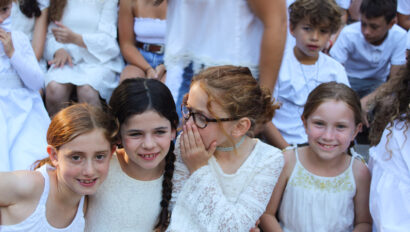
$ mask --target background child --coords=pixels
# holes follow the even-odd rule
[[[206,69],[193,78],[189,93],[186,95],[182,111],[185,121],[183,132],[178,138],[175,152],[177,156],[175,167],[173,202],[175,202],[169,227],[169,231],[249,231],[254,225],[265,209],[272,191],[283,165],[283,158],[279,150],[256,139],[251,138],[255,124],[262,123],[271,120],[275,107],[272,103],[268,89],[261,89],[256,80],[252,76],[248,68],[229,66],[221,66]]]
[[[341,14],[340,10],[334,0],[296,0],[289,8],[290,33],[296,38],[296,43],[292,50],[289,49],[285,51],[284,58],[274,92],[275,99],[283,105],[277,110],[273,119],[273,123],[278,129],[286,142],[290,144],[302,144],[307,143],[307,137],[300,117],[308,95],[315,87],[324,82],[335,81],[348,85],[348,80],[343,66],[335,60],[321,52],[328,42],[332,34],[338,30],[341,22],[340,18]]]
[[[349,146],[361,128],[362,122],[362,113],[359,99],[354,91],[345,85],[334,82],[328,82],[320,85],[309,94],[302,116],[308,139],[310,145],[285,152],[285,166],[277,183],[266,211],[261,220],[261,226],[264,231],[351,231],[371,231],[371,219],[368,205],[370,178],[370,174],[365,164],[358,160],[355,153],[351,156],[347,154]],[[274,216],[279,208],[278,219]]]
[[[55,0],[50,2],[49,15],[49,19],[50,23],[44,55],[51,66],[45,77],[46,91],[46,103],[47,109],[50,115],[54,114],[60,109],[68,104],[71,94],[75,89],[79,102],[85,102],[97,106],[101,106],[100,97],[108,101],[114,88],[118,85],[118,81],[117,74],[121,72],[123,65],[119,47],[116,40],[117,32],[117,18],[118,0],[95,0],[91,1],[77,0]]]
[[[31,42],[37,60],[40,60],[42,58],[43,54],[47,30],[47,18],[48,14],[49,0],[25,0],[23,1],[13,0],[13,5],[11,14],[12,20],[12,26],[13,30],[18,30],[24,32],[29,38]],[[42,68],[45,72],[46,68],[46,64],[44,60],[40,63]]]
[[[0,171],[8,171],[24,169],[28,169],[36,160],[44,158],[44,153],[47,145],[45,136],[50,120],[46,111],[42,100],[38,91],[43,87],[44,83],[43,74],[39,66],[28,39],[22,32],[16,31],[10,32],[12,23],[10,17],[12,6],[12,0],[0,0],[0,81],[1,79],[0,89]]]
[[[406,30],[409,30],[410,28],[410,1],[406,0],[397,0],[397,12],[398,24]]]
[[[385,87],[376,98],[375,116],[370,129],[370,139],[372,147],[370,150],[370,155],[369,166],[372,173],[372,178],[370,194],[370,211],[373,218],[375,231],[407,231],[410,227],[410,190],[410,128],[410,62],[407,62],[407,68],[401,77],[388,82]]]
[[[122,54],[128,64],[121,73],[120,82],[126,78],[143,77],[155,78],[160,80],[164,77],[165,69],[163,58],[165,47],[166,19],[166,13],[167,7],[166,0],[157,6],[154,1],[136,0],[121,0],[120,5],[118,22],[119,38],[119,42]]]
[[[111,116],[96,108],[85,105],[73,105],[55,115],[47,132],[48,152],[49,158],[40,162],[38,171],[0,172],[0,222],[0,231],[4,232],[13,231],[84,231],[83,209],[87,209],[84,205],[84,195],[92,195],[104,180],[108,172],[109,161],[115,148],[114,139],[118,126]]]
[[[405,64],[405,38],[406,34],[404,30],[395,24],[396,10],[397,7],[396,0],[363,0],[360,7],[360,11],[361,17],[360,22],[354,23],[345,27],[340,34],[336,42],[330,51],[330,55],[345,66],[351,87],[358,93],[361,98],[371,93],[389,77],[395,77],[401,66]],[[362,107],[366,106],[363,101]]]
[[[166,86],[157,80],[137,78],[125,80],[116,88],[110,101],[110,107],[120,123],[120,138],[123,149],[119,149],[110,164],[110,172],[106,181],[96,195],[90,197],[88,212],[86,216],[87,221],[86,231],[124,231],[135,230],[144,232],[154,230],[165,231],[169,222],[169,211],[168,206],[171,196],[175,157],[174,152],[174,145],[172,141],[175,137],[178,123],[178,118],[172,95]]]

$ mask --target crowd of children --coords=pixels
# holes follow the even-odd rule
[[[273,1],[237,0],[0,0],[0,231],[302,231],[405,231],[409,229],[410,207],[410,95],[410,4],[408,0],[280,0]],[[353,148],[363,130],[368,131],[370,146],[369,157],[364,158]]]

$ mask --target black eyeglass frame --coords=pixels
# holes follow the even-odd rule
[[[239,118],[236,117],[226,118],[212,119],[207,117],[201,113],[196,112],[192,112],[191,108],[188,107],[184,104],[182,104],[181,107],[181,112],[183,117],[187,122],[192,115],[195,124],[198,128],[202,129],[206,128],[209,122],[221,122],[238,120]],[[202,116],[205,120],[206,121],[205,126],[201,127],[198,124],[196,120],[196,115],[198,115]],[[186,108],[188,112],[187,117],[185,117],[184,110],[184,108]]]

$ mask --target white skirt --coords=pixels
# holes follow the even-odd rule
[[[42,100],[38,92],[31,91],[25,88],[8,88],[0,87],[0,171],[8,171],[29,169],[35,161],[40,160],[47,157],[46,146],[47,148],[46,135],[50,120]]]

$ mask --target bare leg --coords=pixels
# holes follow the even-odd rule
[[[120,83],[126,79],[140,77],[146,77],[145,73],[143,70],[136,66],[132,65],[127,65],[123,70],[120,76]]]
[[[64,84],[58,83],[54,81],[51,81],[46,87],[46,104],[47,110],[50,116],[51,117],[63,108],[69,105],[69,98],[71,93],[73,89],[73,85],[71,84]]]
[[[97,91],[92,87],[89,85],[84,85],[82,86],[77,86],[77,93],[78,101],[81,102],[85,102],[87,103],[101,108],[101,104],[98,91]]]

